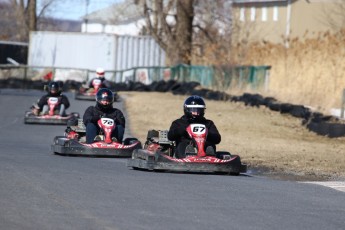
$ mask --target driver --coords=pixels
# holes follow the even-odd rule
[[[47,89],[48,93],[40,98],[38,102],[38,103],[33,106],[32,111],[37,117],[41,112],[43,115],[48,114],[49,110],[48,99],[51,97],[55,97],[59,99],[59,103],[55,109],[55,110],[59,110],[59,115],[61,116],[65,116],[65,110],[70,107],[70,103],[67,97],[68,96],[63,95],[62,92],[61,87],[59,83],[55,81],[51,81],[48,85]]]
[[[216,144],[219,144],[221,141],[221,136],[218,131],[213,121],[209,120],[204,117],[204,113],[206,108],[206,105],[202,97],[194,95],[187,98],[184,103],[184,115],[180,118],[173,121],[168,132],[168,139],[176,142],[176,149],[175,158],[182,158],[186,157],[186,152],[191,152],[195,149],[191,144],[191,138],[185,129],[191,124],[204,124],[208,130],[208,133],[205,145],[205,151],[207,155],[215,156]]]
[[[119,142],[121,143],[123,139],[125,127],[125,118],[121,110],[113,107],[114,96],[111,90],[104,88],[100,88],[96,95],[96,105],[88,107],[85,112],[83,116],[83,122],[86,127],[86,143],[90,144],[94,142],[96,136],[100,133],[100,129],[97,123],[100,118],[104,117],[113,119],[116,124],[115,129],[112,134],[113,141]]]
[[[89,83],[89,89],[94,90],[94,81],[99,81],[100,79],[101,83],[101,84],[99,88],[111,88],[110,82],[105,79],[105,72],[103,68],[97,68],[96,71],[96,77],[92,79]]]

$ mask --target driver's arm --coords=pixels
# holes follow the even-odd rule
[[[174,121],[173,121],[169,129],[168,134],[168,139],[172,141],[174,141],[178,140],[182,137],[189,137],[187,132],[186,129],[188,125],[189,124],[186,124],[180,120],[179,119]]]
[[[48,101],[48,96],[46,95],[44,96],[42,96],[38,102],[37,104],[40,110],[42,110],[43,106],[48,104],[47,99]]]
[[[65,95],[62,95],[61,98],[61,104],[64,104],[65,105],[65,109],[69,108],[70,107],[70,103],[68,99]]]
[[[219,144],[221,141],[221,136],[215,125],[211,120],[208,128],[208,130],[207,141],[211,142],[213,144]]]
[[[96,123],[97,123],[97,121],[101,118],[101,114],[95,113],[95,111],[94,106],[91,106],[87,108],[83,116],[83,122],[86,126],[89,122]]]

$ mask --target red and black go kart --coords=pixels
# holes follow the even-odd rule
[[[193,124],[186,128],[192,140],[192,151],[186,152],[186,157],[181,159],[174,158],[175,143],[167,139],[167,130],[150,130],[148,133],[147,140],[144,146],[144,149],[137,149],[133,151],[131,159],[128,159],[127,166],[134,169],[158,171],[192,172],[201,173],[220,173],[225,174],[238,175],[247,171],[247,164],[242,164],[239,156],[230,154],[229,152],[219,151],[209,155],[204,151],[204,147],[207,134],[207,128],[202,124]]]
[[[60,99],[57,97],[49,97],[48,102],[49,109],[48,114],[43,114],[41,113],[37,115],[32,112],[33,111],[28,111],[25,113],[24,122],[26,124],[38,124],[59,125],[66,125],[68,121],[68,120],[72,119],[79,118],[79,113],[75,112],[70,113],[63,116],[59,115],[59,110],[55,108],[60,104]],[[35,104],[31,106],[31,109],[38,106],[36,105]]]
[[[95,137],[95,141],[91,144],[86,144],[86,129],[83,123],[82,119],[77,119],[69,121],[66,131],[64,136],[55,136],[51,149],[54,154],[68,156],[79,156],[102,157],[131,157],[133,150],[142,148],[142,144],[138,139],[134,138],[125,138],[121,144],[116,140],[111,138],[111,134],[116,126],[114,120],[109,118],[102,118],[97,122],[101,130],[101,134]]]
[[[86,86],[81,86],[78,91],[75,95],[75,99],[80,100],[87,100],[94,101],[95,99],[95,97],[98,91],[101,87],[102,85],[102,81],[99,79],[94,79],[92,82],[93,88],[89,88]],[[115,103],[117,101],[119,101],[119,97],[117,93],[113,91],[114,99]]]

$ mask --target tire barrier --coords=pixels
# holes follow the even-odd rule
[[[301,125],[305,126],[307,129],[320,135],[332,138],[341,137],[345,136],[345,121],[333,116],[326,116],[321,113],[312,111],[308,108],[302,105],[296,105],[288,103],[282,103],[272,97],[264,97],[259,94],[255,94],[245,93],[240,96],[233,96],[219,91],[215,91],[208,89],[202,88],[199,82],[178,82],[174,80],[164,81],[163,80],[154,82],[150,85],[146,85],[140,82],[134,82],[130,81],[122,83],[111,83],[112,88],[116,91],[129,91],[152,92],[170,92],[175,95],[198,95],[206,99],[221,101],[241,102],[248,106],[257,107],[264,106],[273,111],[279,112],[282,114],[288,114],[297,118],[301,118]],[[34,89],[43,90],[47,82],[41,81],[27,81],[20,79],[10,79],[6,80],[0,80],[0,88],[7,88]],[[71,80],[63,83],[63,91],[76,91],[81,87],[82,83]]]

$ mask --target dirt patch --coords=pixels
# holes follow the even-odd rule
[[[255,175],[261,175],[290,180],[325,180],[345,178],[345,138],[330,138],[318,135],[309,131],[302,124],[301,119],[275,112],[263,107],[258,108],[246,106],[241,102],[226,102],[206,100],[206,117],[214,121],[222,136],[222,142],[217,146],[218,150],[225,150],[239,155],[244,163],[248,164],[249,173]],[[131,125],[131,134],[144,142],[146,139],[147,131],[151,129],[164,130],[169,128],[173,120],[181,116],[183,112],[182,105],[187,96],[174,95],[170,93],[144,92],[120,92],[119,94],[126,97],[125,105],[128,114],[127,119]]]

